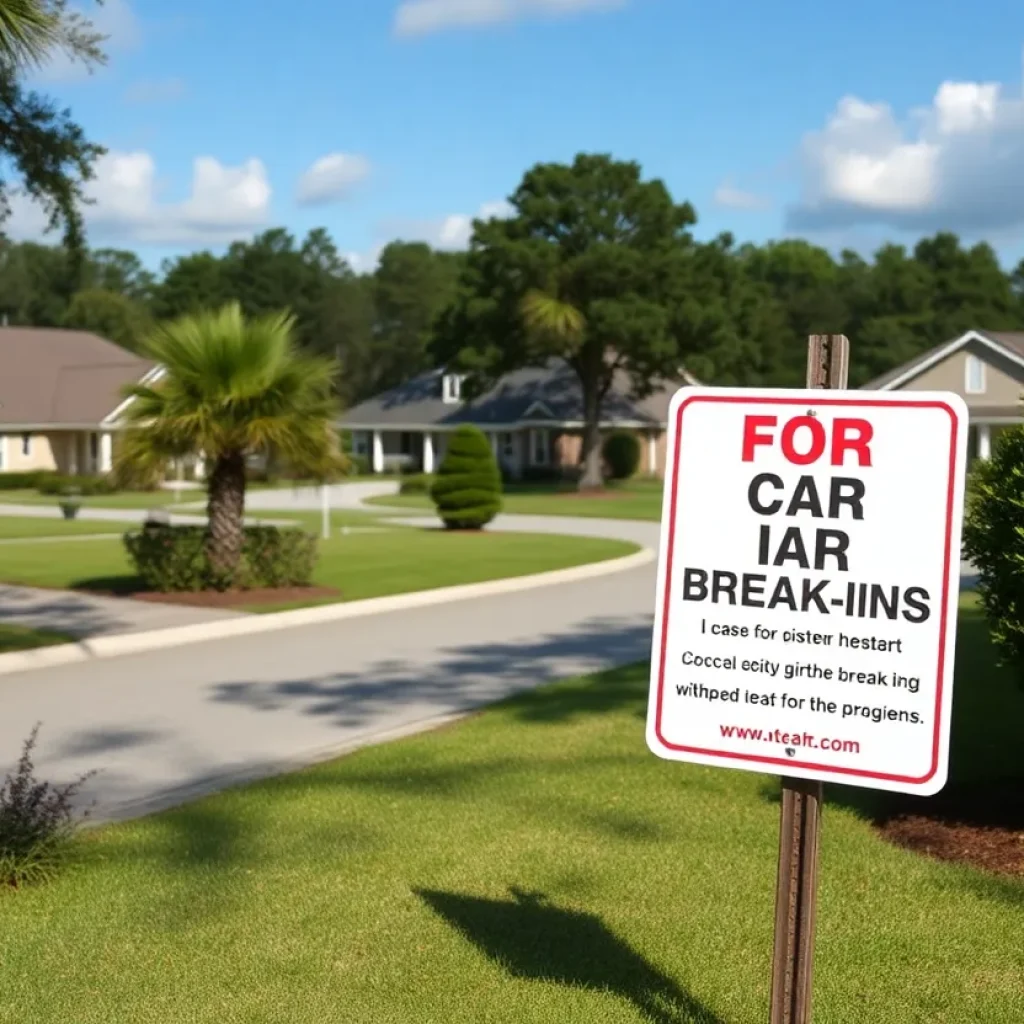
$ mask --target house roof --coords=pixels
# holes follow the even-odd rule
[[[432,370],[348,410],[341,419],[348,426],[392,428],[451,427],[469,423],[485,428],[506,427],[521,423],[575,424],[583,421],[582,394],[576,374],[563,360],[553,358],[544,365],[516,370],[500,378],[492,388],[472,401],[459,404],[442,401],[442,369]],[[666,381],[647,399],[630,398],[629,376],[624,372],[618,373],[604,404],[601,422],[662,425],[667,421],[667,410],[672,395],[679,387],[697,382],[684,371],[679,381]]]
[[[891,390],[946,358],[969,343],[975,341],[1024,366],[1024,332],[1000,332],[984,330],[971,330],[956,338],[941,344],[896,367],[862,386],[862,390]]]
[[[153,364],[92,333],[81,331],[42,328],[0,327],[0,426],[61,427],[99,425],[122,401],[121,388],[138,381],[153,368]]]

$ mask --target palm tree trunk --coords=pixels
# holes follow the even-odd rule
[[[229,587],[234,580],[241,554],[243,539],[246,477],[244,455],[240,452],[230,452],[218,456],[208,477],[208,515],[209,531],[207,543],[207,556],[217,579]]]
[[[595,385],[588,387],[584,383],[584,421],[581,456],[582,472],[579,482],[579,491],[601,489],[604,483],[601,439],[600,434],[600,418],[601,396]]]

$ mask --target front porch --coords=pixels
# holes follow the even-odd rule
[[[991,455],[993,446],[1000,433],[1009,428],[1024,424],[1024,417],[985,417],[977,414],[972,409],[968,431],[968,466],[977,459],[988,459]]]

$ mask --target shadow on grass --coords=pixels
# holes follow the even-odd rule
[[[511,889],[512,900],[496,900],[430,890],[419,890],[415,892],[435,913],[514,978],[544,982],[614,994],[632,1004],[654,1024],[724,1024],[723,1020],[620,939],[596,915],[551,905],[544,895]]]

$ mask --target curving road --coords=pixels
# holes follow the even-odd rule
[[[34,723],[42,721],[37,760],[40,776],[60,782],[95,767],[101,769],[83,795],[96,801],[93,820],[127,817],[170,805],[230,783],[269,774],[432,724],[539,683],[646,658],[649,650],[656,569],[651,565],[585,581],[273,632],[0,676],[0,771],[6,771]],[[620,538],[653,548],[658,544],[657,523],[551,517],[499,517],[493,528]],[[286,492],[288,509],[305,496]]]

